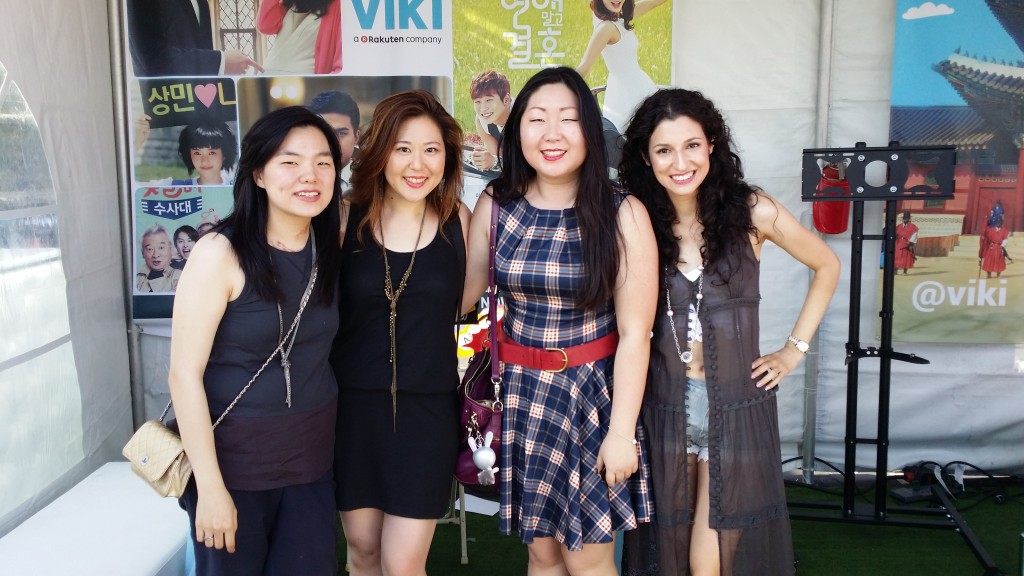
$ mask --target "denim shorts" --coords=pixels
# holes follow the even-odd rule
[[[708,437],[709,405],[705,381],[687,378],[686,404],[687,424],[687,454],[697,454],[698,460],[708,461]]]

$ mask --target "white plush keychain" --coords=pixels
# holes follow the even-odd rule
[[[477,476],[480,485],[487,486],[495,484],[497,475],[499,468],[494,466],[496,459],[496,455],[494,451],[490,446],[493,439],[493,432],[487,432],[482,443],[478,443],[476,439],[471,436],[467,439],[469,446],[472,451],[472,458],[475,465],[481,470]]]

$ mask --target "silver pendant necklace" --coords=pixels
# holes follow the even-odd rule
[[[309,239],[311,246],[311,269],[309,279],[301,301],[299,310],[289,329],[289,334],[285,333],[283,322],[283,313],[280,301],[277,302],[277,310],[279,321],[279,337],[280,361],[286,386],[286,404],[290,409],[292,402],[292,393],[290,369],[291,365],[289,358],[297,336],[302,310],[309,297],[317,275],[316,259],[317,255],[315,235],[311,227]],[[272,253],[268,250],[272,267],[273,263]]]
[[[674,321],[674,312],[672,308],[670,289],[667,285],[666,281],[666,301],[668,321],[678,357],[683,364],[689,369],[688,365],[693,359],[693,345],[696,335],[696,326],[692,331],[688,331],[687,338],[687,346],[685,352],[681,347]],[[694,317],[698,318],[703,297],[702,290],[704,278],[703,269],[703,264],[700,268],[701,271],[697,281],[697,289],[695,310]],[[666,279],[668,278],[668,269],[666,269]]]

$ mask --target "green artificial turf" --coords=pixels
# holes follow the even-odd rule
[[[916,575],[941,576],[981,576],[985,571],[960,535],[952,529],[935,529],[803,520],[793,520],[793,537],[799,576],[907,576]],[[437,527],[427,564],[427,573],[433,576],[462,575],[500,576],[520,576],[526,574],[527,552],[517,538],[498,535],[496,516],[467,515],[468,565],[462,566],[458,524],[442,524]],[[1006,486],[1004,503],[996,503],[993,487],[978,487],[960,496],[956,502],[969,527],[1006,576],[1021,576],[1021,535],[1024,531],[1024,486],[1019,481]],[[836,484],[825,488],[828,493],[792,484],[786,489],[790,501],[822,500],[840,505],[842,487]],[[871,508],[870,498],[873,492],[869,486],[861,486],[856,505]],[[338,547],[341,569],[338,574],[344,574],[345,547],[342,541]],[[888,506],[895,507],[904,505],[890,500]]]

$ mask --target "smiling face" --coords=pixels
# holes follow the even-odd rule
[[[151,271],[161,272],[171,263],[171,242],[169,237],[166,232],[161,231],[143,236],[142,244],[142,253],[144,260]]]
[[[223,180],[221,174],[224,159],[222,149],[206,147],[204,148],[192,148],[190,151],[190,158],[199,175],[198,184],[223,184]]]
[[[195,243],[184,230],[177,234],[175,241],[175,246],[181,258],[182,259],[187,260]]]
[[[657,125],[651,136],[646,159],[658,181],[670,195],[695,197],[710,168],[710,155],[715,146],[708,142],[702,126],[690,117],[681,116],[671,120],[664,120]]]
[[[406,201],[417,202],[426,198],[440,183],[443,177],[446,157],[442,134],[437,122],[426,116],[419,116],[404,121],[399,128],[396,141],[392,148],[385,170],[385,198],[396,196]]]
[[[509,106],[511,102],[510,95],[501,100],[496,93],[492,92],[473,99],[474,109],[476,113],[485,124],[494,124],[503,126],[507,120],[510,111]]]
[[[618,15],[621,11],[624,0],[601,0],[606,10],[608,10],[610,13]]]
[[[324,210],[331,200],[337,171],[332,160],[331,150],[323,132],[313,126],[301,126],[291,129],[279,148],[265,165],[254,174],[255,183],[267,193],[269,208],[269,217],[274,218],[312,218]]]
[[[541,86],[531,95],[525,107],[520,126],[520,137],[523,155],[528,164],[536,171],[538,179],[548,180],[552,183],[562,183],[576,179],[587,153],[584,137],[580,123],[580,112],[576,95],[563,83],[553,83]]]
[[[352,125],[352,121],[350,115],[331,112],[320,114],[334,131],[339,143],[341,154],[341,164],[338,168],[343,168],[348,165],[351,159],[358,136],[358,130]]]

